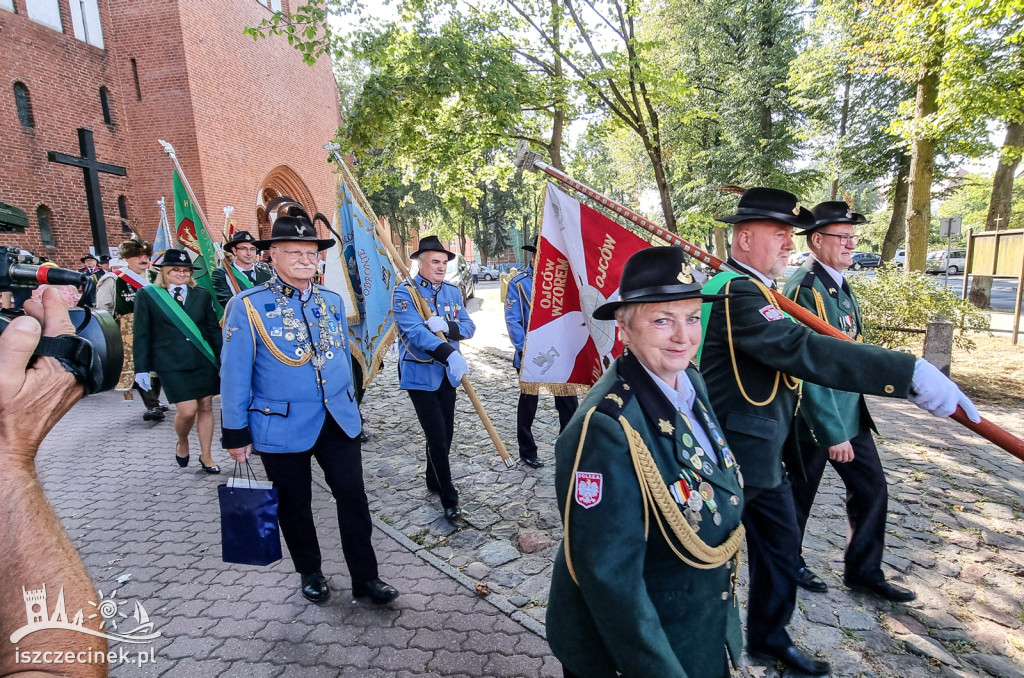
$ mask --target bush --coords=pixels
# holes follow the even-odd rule
[[[872,277],[857,275],[848,278],[859,300],[865,327],[865,341],[892,349],[907,349],[918,344],[922,335],[898,331],[902,329],[926,329],[927,323],[942,315],[955,324],[954,345],[958,350],[971,351],[976,345],[967,332],[989,332],[990,318],[966,300],[961,300],[950,288],[936,287],[934,279],[919,272],[908,272],[898,269],[883,267]]]

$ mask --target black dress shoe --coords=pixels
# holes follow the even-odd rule
[[[813,658],[795,645],[791,644],[785,648],[777,650],[752,646],[748,647],[748,653],[752,655],[761,655],[779,661],[787,667],[795,671],[806,674],[816,676],[826,675],[830,673],[830,663]]]
[[[308,600],[315,603],[322,603],[328,600],[330,596],[330,590],[327,585],[324,575],[319,571],[312,574],[301,576],[301,594]]]
[[[909,590],[904,588],[890,583],[884,580],[874,582],[864,581],[844,580],[845,585],[854,591],[869,593],[892,602],[909,602],[916,599],[916,594]]]
[[[190,455],[185,455],[187,456],[182,457],[175,455],[175,458],[179,466],[183,468],[188,466]]]
[[[214,465],[208,466],[203,463],[200,458],[200,464],[202,468],[206,473],[211,474],[219,474],[220,470],[218,465]]]
[[[813,592],[826,592],[828,588],[827,584],[817,575],[805,567],[801,567],[797,572],[796,581],[798,585],[806,590]]]
[[[165,419],[165,414],[160,409],[155,407],[156,408],[148,409],[143,415],[144,421],[161,421]]]
[[[161,412],[167,412],[169,408],[167,405],[159,404],[161,405],[157,405],[154,409],[156,409],[160,411]]]
[[[537,458],[521,458],[522,463],[532,468],[540,468],[544,466],[544,462],[539,461]]]
[[[370,439],[369,435],[364,428],[357,437],[357,440],[362,443],[367,443]]]
[[[399,597],[399,593],[395,588],[379,579],[375,579],[361,584],[354,584],[352,590],[353,597],[358,598],[369,597],[372,602],[377,605],[383,605],[388,603]]]
[[[454,523],[458,521],[462,514],[461,509],[458,505],[453,507],[449,507],[444,509],[444,515],[446,519],[450,522]]]

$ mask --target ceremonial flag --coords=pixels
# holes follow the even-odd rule
[[[218,265],[217,252],[206,225],[201,219],[193,204],[185,185],[184,180],[176,168],[173,175],[174,208],[176,223],[175,236],[180,245],[192,253],[195,265],[200,267],[194,271],[194,279],[197,284],[203,287],[210,293],[218,320],[223,316],[223,308],[218,301],[212,284],[211,269]]]
[[[542,388],[556,395],[566,395],[583,391],[593,385],[621,353],[623,346],[617,337],[615,322],[594,320],[591,313],[598,306],[618,298],[622,267],[631,254],[650,246],[648,242],[593,209],[587,207],[549,183],[545,192],[543,219],[535,265],[531,312],[520,377],[522,391],[536,393]]]
[[[176,246],[175,241],[172,236],[167,215],[165,203],[165,200],[162,196],[158,202],[160,209],[160,221],[153,244],[153,252],[154,260],[158,257],[162,256],[165,251]]]
[[[391,296],[397,281],[397,276],[386,249],[379,241],[375,232],[375,216],[344,167],[337,194],[337,221],[342,240],[338,260],[343,263],[357,316],[349,323],[351,353],[362,369],[364,387],[369,384],[379,369],[383,356],[396,336],[397,330],[391,310]],[[329,281],[332,272],[328,269]]]

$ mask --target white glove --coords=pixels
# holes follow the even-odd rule
[[[449,355],[448,359],[447,372],[456,383],[460,382],[463,376],[468,375],[469,369],[465,359],[460,353],[456,351]]]
[[[151,384],[150,377],[148,373],[135,373],[135,382],[142,390],[147,391],[151,390]]]
[[[960,390],[956,384],[930,363],[919,358],[916,362],[908,401],[936,416],[947,417],[954,413],[958,405],[962,407],[970,420],[975,423],[981,422],[981,418],[974,404]]]
[[[435,315],[426,319],[426,326],[433,332],[440,332],[444,333],[448,331],[449,327],[448,322],[444,319]]]

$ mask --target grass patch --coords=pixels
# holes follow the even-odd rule
[[[1009,335],[988,335],[984,333],[971,333],[976,346],[972,352],[954,350],[952,365],[952,376],[968,396],[977,403],[1014,408],[1024,407],[1024,345],[1013,346]]]

